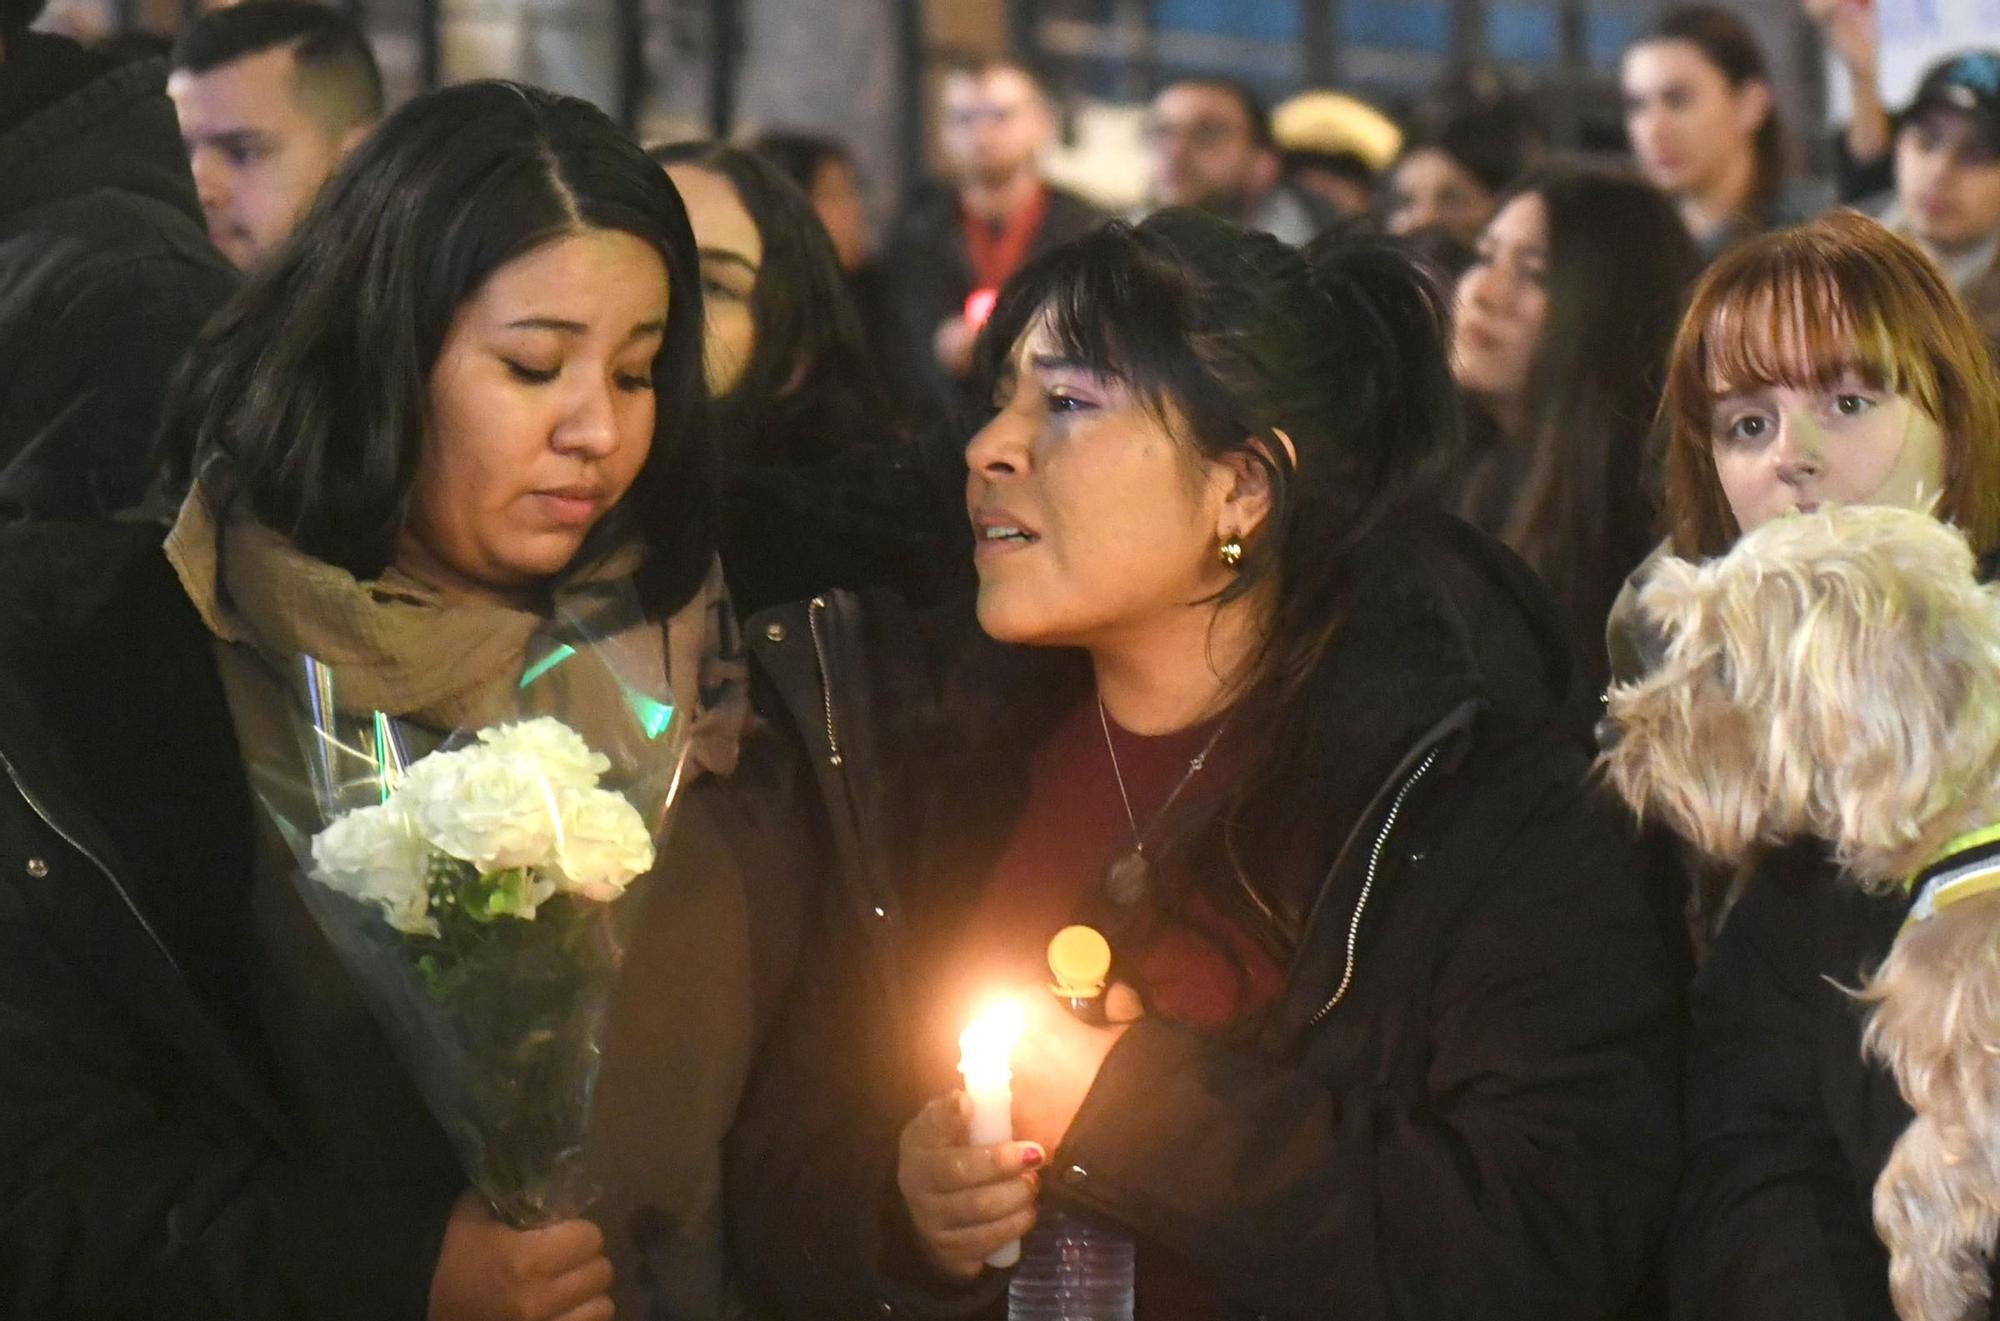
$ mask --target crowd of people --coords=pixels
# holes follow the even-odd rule
[[[1887,953],[1911,901],[1849,886],[1823,846],[1786,840],[1726,877],[1616,802],[1592,772],[1605,688],[1653,670],[1665,645],[1636,601],[1666,558],[1714,559],[1766,523],[1833,504],[1892,505],[1950,522],[1990,568],[2000,549],[2000,48],[1951,54],[1887,108],[1866,0],[1808,0],[1855,93],[1826,182],[1794,168],[1763,51],[1739,16],[1708,5],[1669,10],[1622,57],[1629,163],[1566,158],[1519,95],[1442,93],[1402,122],[1330,90],[1276,108],[1230,78],[1174,79],[1145,107],[1146,207],[1116,218],[1046,175],[1059,110],[1033,69],[1004,58],[955,67],[937,82],[940,178],[873,245],[854,155],[811,128],[643,145],[588,103],[504,81],[447,86],[392,109],[355,18],[310,0],[254,0],[201,15],[163,58],[34,31],[40,0],[0,0],[0,988],[0,1314],[35,1321],[182,1318],[472,1321],[1000,1315],[1008,1276],[985,1262],[1053,1206],[1114,1226],[1136,1244],[1136,1317],[1891,1319],[1896,1315],[1870,1195],[1911,1110],[1863,1046],[1850,982]],[[587,1211],[522,1229],[497,1217],[299,893],[260,778],[305,658],[329,662],[375,712],[446,737],[508,697],[552,619],[615,588],[640,605],[626,640],[657,662],[695,729],[679,803],[606,1022]],[[1028,986],[1009,1141],[975,1142],[953,1046],[980,991]],[[1110,940],[1112,1013],[1086,1022],[1040,991],[1049,937],[1077,922]]]

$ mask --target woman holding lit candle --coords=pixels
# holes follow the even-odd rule
[[[979,581],[976,626],[910,621],[882,603],[832,596],[752,621],[774,713],[811,759],[836,880],[823,951],[756,1079],[736,1143],[737,1242],[762,1306],[786,1315],[965,1315],[996,1299],[1006,1277],[984,1265],[1052,1200],[1128,1233],[1138,1244],[1138,1316],[1603,1317],[1631,1303],[1665,1219],[1675,1174],[1672,958],[1619,824],[1592,788],[1566,642],[1545,595],[1517,559],[1433,509],[1430,481],[1455,435],[1438,297],[1402,256],[1376,241],[1333,237],[1301,251],[1197,213],[1168,211],[1135,228],[1113,226],[1037,261],[1005,290],[983,343],[997,411],[966,452]],[[1013,1141],[977,1142],[950,1046],[980,991],[1017,982],[1027,1021],[1011,1056]],[[1115,951],[1109,1027],[1072,1018],[1047,990],[1042,948],[1074,920],[1099,926]]]

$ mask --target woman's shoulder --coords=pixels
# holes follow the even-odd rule
[[[0,634],[0,656],[66,649],[95,632],[133,626],[174,602],[177,586],[163,551],[164,529],[152,523],[108,521],[83,523],[24,523],[0,528],[0,618],[8,622]]]
[[[1834,208],[1840,203],[1835,187],[1829,180],[1795,175],[1785,181],[1772,198],[1765,212],[1765,223],[1768,228],[1782,228],[1805,223]]]
[[[1370,540],[1356,567],[1357,591],[1349,621],[1350,647],[1367,667],[1395,675],[1401,685],[1411,676],[1429,677],[1435,686],[1471,692],[1489,709],[1536,723],[1554,715],[1568,720],[1580,683],[1566,627],[1546,587],[1518,555],[1486,534],[1444,512],[1418,510]]]

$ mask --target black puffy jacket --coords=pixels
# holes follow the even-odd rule
[[[1570,715],[1567,649],[1543,593],[1511,554],[1443,518],[1406,521],[1361,564],[1358,597],[1305,703],[1327,753],[1311,787],[1324,812],[1296,823],[1324,868],[1278,1004],[1221,1034],[1147,1019],[1114,1047],[1052,1165],[1045,1193],[1107,1216],[1196,1267],[1234,1316],[1578,1319],[1631,1314],[1663,1235],[1676,1174],[1677,980],[1664,903],[1649,894],[1619,817],[1586,780],[1589,750]],[[954,920],[1007,836],[1023,793],[1028,752],[1088,683],[1076,657],[997,646],[967,627],[924,629],[882,604],[834,595],[751,622],[771,706],[817,769],[826,856],[837,865],[815,988],[798,996],[746,1104],[732,1163],[739,1272],[771,1310],[796,1317],[961,1313],[992,1305],[994,1290],[929,1289],[908,1262],[908,1227],[892,1190],[896,1132],[923,1102],[925,1073],[910,1045],[925,960],[950,945]]]
[[[1848,993],[1887,955],[1907,911],[1908,896],[1868,896],[1838,872],[1817,846],[1799,845],[1767,858],[1750,879],[1694,983],[1688,1069],[1686,1169],[1675,1220],[1670,1278],[1675,1318],[1709,1321],[1895,1321],[1887,1281],[1887,1253],[1873,1229],[1873,1186],[1912,1115],[1889,1071],[1862,1056],[1863,1007]]]
[[[422,1321],[449,1208],[466,1183],[454,1156],[359,1002],[337,1039],[321,1023],[304,1040],[342,1042],[338,1072],[381,1105],[341,1116],[340,1149],[378,1154],[364,1171],[333,1154],[296,1071],[279,1067],[253,979],[269,957],[307,957],[303,948],[262,949],[252,919],[254,807],[211,639],[162,551],[156,527],[36,524],[0,530],[0,1229],[0,1317],[10,1321]],[[721,1250],[720,1147],[755,1043],[789,975],[806,895],[780,867],[748,864],[785,838],[782,822],[746,815],[788,799],[753,740],[730,782],[706,775],[688,788],[612,1007],[592,1157],[607,1195],[597,1208],[632,1316],[703,1319],[730,1314]]]

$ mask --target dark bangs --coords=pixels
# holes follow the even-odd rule
[[[1176,417],[1185,418],[1196,438],[1217,433],[1210,427],[1254,429],[1209,377],[1192,344],[1200,330],[1191,314],[1203,301],[1188,269],[1156,234],[1114,221],[1091,234],[1048,253],[1023,268],[1004,289],[974,348],[976,378],[990,399],[1012,381],[1016,345],[1044,317],[1061,355],[1095,374],[1123,384],[1176,435]]]

